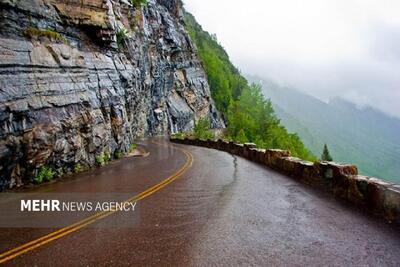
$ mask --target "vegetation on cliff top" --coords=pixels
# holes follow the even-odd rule
[[[228,109],[239,96],[244,89],[248,87],[247,81],[230,61],[228,54],[226,52],[218,43],[215,35],[211,35],[207,32],[203,31],[200,25],[196,21],[192,14],[186,13],[185,18],[186,27],[191,37],[198,49],[198,54],[203,62],[203,66],[207,74],[209,83],[210,84],[212,97],[216,103],[217,109],[227,115]]]
[[[217,41],[216,37],[204,31],[191,14],[185,13],[185,23],[190,36],[196,45],[205,70],[207,74],[212,96],[219,111],[221,111],[228,124],[228,129],[226,138],[235,141],[246,142],[250,141],[256,143],[258,147],[287,149],[291,151],[292,155],[309,160],[316,160],[316,158],[304,145],[297,134],[290,134],[280,123],[276,116],[270,101],[263,96],[260,86],[254,84],[249,85],[247,81],[230,61],[229,56],[223,48]]]

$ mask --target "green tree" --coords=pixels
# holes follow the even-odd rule
[[[329,152],[327,145],[325,143],[323,150],[323,152],[321,156],[321,160],[324,161],[331,161],[333,160]]]
[[[212,131],[210,129],[210,123],[208,119],[204,118],[200,118],[196,124],[195,123],[194,132],[194,136],[199,139],[214,139],[214,135]]]
[[[293,155],[305,159],[312,160],[316,159],[308,149],[303,144],[297,134],[291,134],[287,132],[286,128],[281,125],[275,114],[274,110],[270,101],[263,96],[260,85],[251,84],[248,88],[244,89],[240,97],[229,107],[227,116],[228,120],[228,135],[230,139],[243,143],[250,141],[256,143],[258,147],[267,148],[277,148],[290,150]]]
[[[237,137],[236,135],[235,141],[237,141],[241,143],[247,143],[248,141],[248,140],[245,133],[243,129],[239,129],[241,130],[239,131]]]

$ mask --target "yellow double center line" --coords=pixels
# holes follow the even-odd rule
[[[56,231],[34,240],[15,248],[1,254],[0,255],[0,264],[8,261],[12,259],[35,249],[60,238],[69,234],[77,231],[88,225],[92,224],[97,221],[107,217],[111,215],[117,211],[103,211],[95,214],[89,217],[71,225],[60,229]],[[193,162],[193,157],[190,152],[180,148],[176,148],[183,152],[186,156],[186,161],[184,165],[174,174],[165,179],[159,183],[155,185],[141,193],[125,201],[126,202],[134,203],[139,201],[153,194],[166,186],[171,183],[178,178],[188,169],[189,169]]]

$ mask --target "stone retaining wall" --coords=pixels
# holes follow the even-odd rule
[[[291,156],[289,151],[273,149],[266,150],[257,148],[255,144],[238,144],[221,140],[215,141],[209,140],[187,139],[179,139],[171,138],[171,141],[175,143],[211,148],[223,151],[246,158],[252,161],[260,163],[289,176],[303,183],[323,189],[334,194],[334,196],[348,201],[390,221],[400,224],[400,185],[391,184],[375,178],[358,175],[358,171],[357,166],[332,162],[311,162],[302,160]]]

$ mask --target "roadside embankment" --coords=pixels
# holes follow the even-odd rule
[[[292,157],[289,151],[273,149],[258,149],[255,144],[240,144],[221,140],[215,141],[211,140],[187,139],[170,138],[171,142],[188,145],[198,146],[215,149],[227,152],[267,166],[277,171],[285,174],[303,183],[331,192],[335,197],[346,200],[375,214],[383,217],[390,222],[394,222],[400,224],[400,185],[389,183],[376,178],[369,177],[358,175],[358,171],[357,166],[332,162],[311,162]]]

